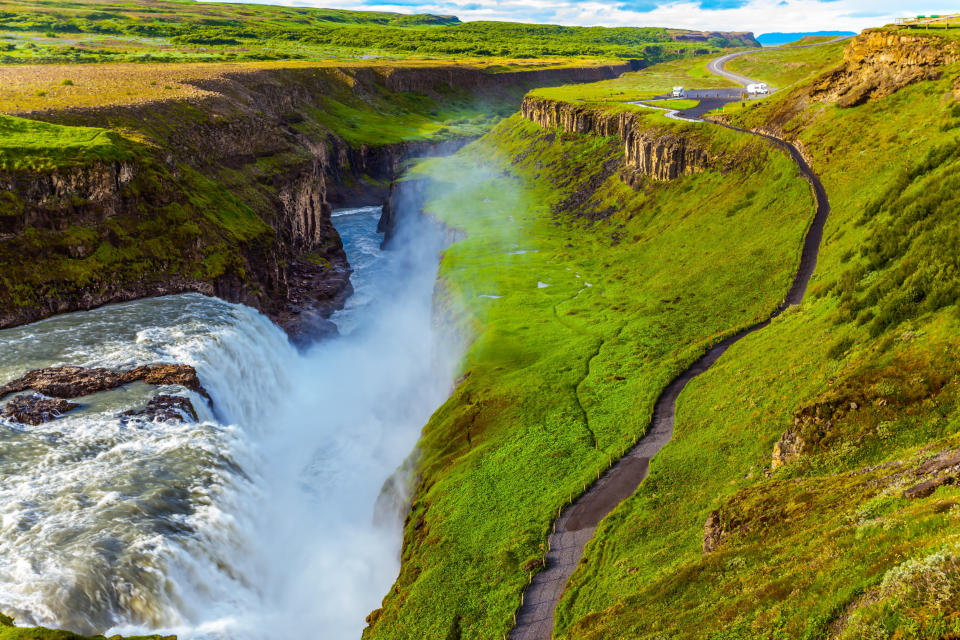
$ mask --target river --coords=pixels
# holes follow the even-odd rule
[[[378,207],[335,211],[333,216],[353,269],[354,294],[333,318],[342,335],[297,352],[279,328],[253,309],[194,294],[144,300],[65,315],[0,332],[0,383],[32,369],[59,364],[123,368],[161,362],[194,364],[214,406],[178,387],[161,391],[190,396],[199,413],[198,421],[179,424],[118,416],[124,410],[142,408],[157,389],[139,383],[81,399],[82,408],[39,427],[0,421],[0,610],[23,624],[40,624],[87,633],[175,633],[182,639],[359,638],[367,614],[377,607],[398,573],[401,532],[399,517],[374,517],[374,506],[386,480],[414,449],[420,430],[449,392],[459,351],[439,339],[430,315],[440,239],[430,225],[400,230],[417,241],[397,242],[399,249],[383,252],[376,231]]]

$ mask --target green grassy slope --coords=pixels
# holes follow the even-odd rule
[[[735,58],[726,64],[726,70],[765,82],[780,89],[819,74],[837,65],[840,61],[848,40],[812,47],[797,48],[788,46],[769,49]]]
[[[812,287],[803,306],[734,346],[715,367],[691,383],[680,397],[675,438],[653,461],[650,479],[602,524],[561,604],[557,630],[563,638],[949,638],[960,632],[960,523],[949,461],[958,447],[958,281],[955,178],[960,146],[960,113],[952,94],[960,67],[942,69],[942,79],[917,83],[889,96],[848,110],[810,100],[804,86],[739,115],[738,125],[775,127],[801,142],[828,191],[833,206]],[[704,553],[705,524],[712,513],[718,526],[710,527],[715,550]],[[799,452],[772,463],[776,444]],[[933,479],[928,491],[910,489]]]
[[[119,134],[101,128],[64,126],[20,118],[0,115],[0,170],[9,171],[50,169],[59,167],[83,165],[92,161],[131,161],[136,155],[131,144],[127,143]]]
[[[669,92],[673,86],[682,86],[706,89],[736,87],[736,83],[709,73],[705,66],[716,55],[700,55],[655,65],[637,72],[627,73],[615,79],[583,85],[567,85],[537,89],[530,93],[534,96],[570,102],[609,103],[611,108],[622,108],[620,103],[648,99]]]
[[[643,179],[635,190],[621,180],[622,150],[620,140],[547,131],[516,116],[450,160],[422,165],[415,174],[433,180],[429,212],[469,236],[445,252],[440,274],[448,306],[465,309],[475,331],[460,385],[424,430],[419,465],[422,477],[407,525],[403,569],[383,608],[372,614],[365,638],[430,637],[498,638],[508,630],[528,574],[542,555],[547,530],[561,505],[644,431],[655,397],[670,378],[721,337],[768,314],[784,295],[797,260],[800,238],[812,214],[812,195],[789,158],[753,137],[703,125],[683,125],[652,114],[645,120],[651,131],[686,135],[712,151],[718,168],[662,184]]]
[[[0,40],[0,63],[128,61],[206,61],[388,56],[425,57],[438,56],[524,58],[595,57],[660,60],[674,52],[756,44],[750,37],[703,39],[699,41],[679,41],[684,32],[659,28],[626,27],[610,28],[487,22],[462,23],[454,16],[418,15],[246,4],[202,3],[186,0],[136,1],[96,0],[65,2],[58,0],[1,0],[0,5],[0,32],[13,33]]]

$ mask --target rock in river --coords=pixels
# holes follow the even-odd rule
[[[158,395],[151,399],[145,408],[139,411],[127,411],[120,415],[127,416],[141,416],[153,420],[159,420],[165,422],[183,422],[187,420],[197,420],[197,413],[190,399],[182,396]]]
[[[53,420],[60,417],[67,412],[81,406],[77,404],[63,399],[47,397],[38,393],[18,396],[7,403],[2,412],[3,416],[24,424],[39,425]]]
[[[138,380],[153,385],[179,385],[210,398],[200,383],[195,368],[188,365],[170,364],[142,366],[126,371],[115,371],[103,368],[89,368],[67,365],[34,370],[20,378],[0,387],[0,399],[10,394],[28,390],[32,390],[54,398],[74,398],[117,388]]]

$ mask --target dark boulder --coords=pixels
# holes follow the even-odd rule
[[[198,417],[195,409],[190,399],[182,396],[158,395],[151,399],[143,410],[123,412],[122,416],[143,417],[151,420],[167,422],[183,422],[187,420],[197,421]]]
[[[47,397],[38,393],[18,396],[7,403],[2,412],[3,416],[23,424],[38,425],[57,419],[66,413],[80,406],[80,405],[63,399]]]

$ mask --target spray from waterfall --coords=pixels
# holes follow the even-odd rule
[[[89,633],[170,632],[189,639],[359,638],[366,614],[377,607],[399,571],[400,523],[397,518],[374,518],[373,509],[385,481],[414,449],[420,430],[448,393],[461,349],[439,338],[430,314],[441,238],[438,228],[414,216],[405,222],[392,252],[381,252],[375,231],[377,209],[338,211],[335,220],[351,252],[356,295],[335,318],[343,335],[298,353],[266,318],[246,307],[196,295],[144,300],[56,318],[0,333],[0,348],[9,358],[0,367],[2,379],[13,379],[28,369],[62,363],[116,367],[158,362],[194,364],[214,402],[211,410],[193,395],[201,420],[180,425],[117,417],[121,410],[142,405],[153,391],[136,385],[87,398],[81,410],[36,428],[0,423],[0,477],[0,609],[22,624],[44,624]]]

